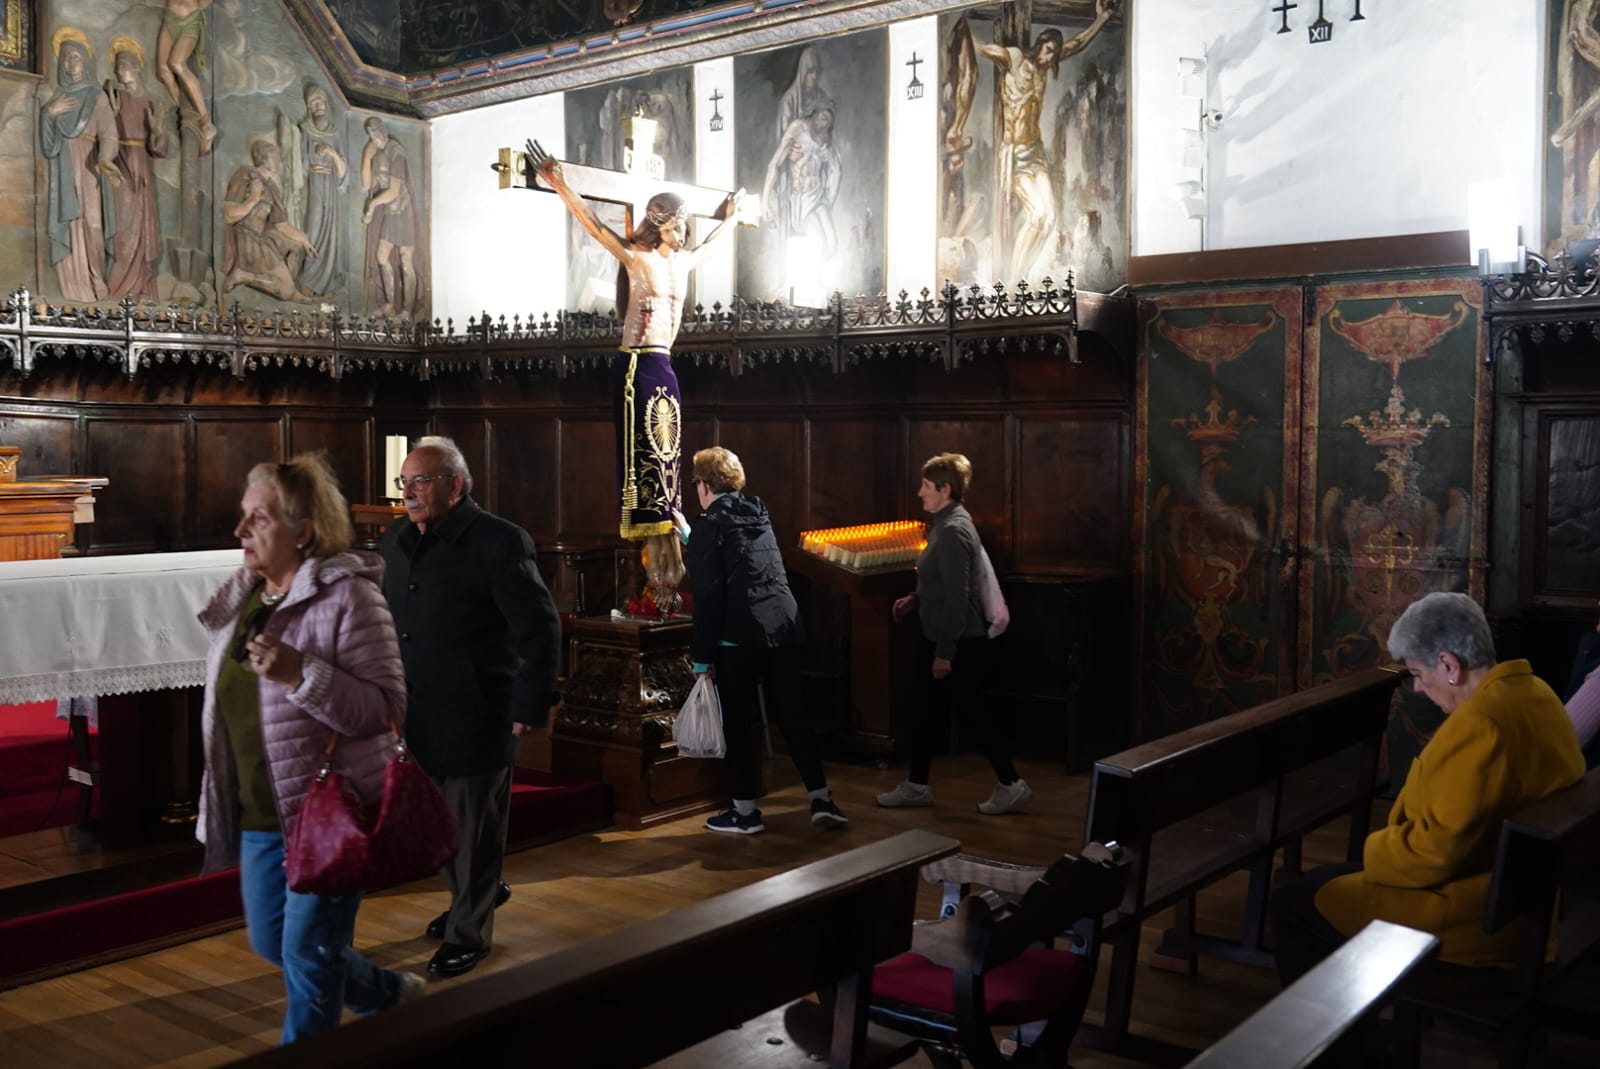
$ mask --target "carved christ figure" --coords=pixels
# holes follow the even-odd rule
[[[976,43],[977,52],[997,65],[1001,126],[997,156],[1003,181],[995,196],[1008,197],[1014,208],[1008,231],[1011,245],[1005,282],[1012,284],[1026,279],[1045,248],[1057,219],[1056,196],[1049,158],[1042,140],[1040,120],[1048,77],[1059,75],[1060,60],[1081,51],[1094,39],[1116,11],[1118,0],[1097,0],[1095,21],[1067,42],[1056,28],[1043,29],[1029,49],[992,43]],[[997,243],[1007,235],[996,234]],[[997,246],[996,261],[1002,253]]]
[[[742,193],[729,194],[718,215],[720,222],[697,247],[685,247],[688,212],[682,197],[664,192],[649,199],[642,221],[626,239],[601,222],[588,201],[565,180],[561,163],[530,141],[527,156],[540,177],[555,192],[586,231],[619,261],[617,304],[623,311],[623,360],[616,361],[613,379],[620,506],[620,534],[625,539],[642,541],[651,595],[665,612],[677,606],[676,591],[684,573],[679,543],[670,517],[680,505],[681,398],[670,356],[680,325],[690,274],[735,220]]]
[[[205,70],[207,56],[208,10],[214,0],[166,0],[157,42],[158,76],[174,104],[183,104],[185,97],[194,113],[194,126],[199,139],[198,153],[203,156],[209,153],[218,131],[211,120],[202,85],[189,65],[192,57],[196,69]]]

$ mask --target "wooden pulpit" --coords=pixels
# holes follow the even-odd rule
[[[45,559],[74,555],[73,537],[76,524],[93,522],[94,491],[108,485],[108,478],[93,476],[50,476],[19,482],[17,468],[21,450],[13,446],[0,446],[0,561]]]

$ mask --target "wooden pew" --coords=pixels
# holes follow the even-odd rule
[[[234,1063],[252,1069],[438,1068],[447,1065],[645,1066],[713,1037],[720,1048],[729,1044],[721,1033],[813,991],[834,988],[829,1066],[853,1067],[865,1064],[867,1008],[873,965],[910,948],[920,867],[956,851],[957,841],[924,831],[907,831],[492,975],[446,987],[402,1008]],[[763,1029],[745,1027],[731,1039],[766,1046]]]
[[[1439,941],[1433,934],[1374,920],[1330,956],[1188,1064],[1188,1069],[1297,1069],[1316,1065],[1346,1036],[1359,1043],[1358,1024],[1372,1017],[1406,977],[1435,951]]]
[[[1083,841],[1120,843],[1130,859],[1130,878],[1122,905],[1106,922],[1106,937],[1113,951],[1104,1028],[1115,1039],[1127,1038],[1140,929],[1146,918],[1176,905],[1179,925],[1168,934],[1162,951],[1182,955],[1192,969],[1197,951],[1264,965],[1273,960],[1263,945],[1274,855],[1282,848],[1288,868],[1298,870],[1300,837],[1335,818],[1349,817],[1347,856],[1358,861],[1369,829],[1379,750],[1386,728],[1392,695],[1405,673],[1385,668],[1368,670],[1155,740],[1095,763]],[[1194,894],[1240,869],[1250,877],[1239,941],[1202,935],[1194,930]]]
[[[1413,1012],[1397,1016],[1399,1064],[1415,1066],[1420,1052],[1420,1014],[1454,1018],[1500,1039],[1500,1067],[1524,1066],[1542,1026],[1600,1036],[1592,977],[1585,977],[1572,968],[1600,946],[1600,772],[1598,768],[1577,784],[1527,806],[1502,823],[1483,927],[1492,933],[1512,924],[1520,927],[1518,958],[1513,969],[1469,969],[1438,965],[1426,967],[1402,994],[1400,1004]],[[1557,961],[1549,963],[1544,959],[1555,926]]]

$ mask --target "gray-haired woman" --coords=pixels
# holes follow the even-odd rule
[[[1513,926],[1491,936],[1482,931],[1495,839],[1502,819],[1523,806],[1578,781],[1585,771],[1576,733],[1558,697],[1521,659],[1497,663],[1488,623],[1479,605],[1463,593],[1434,593],[1412,604],[1394,624],[1386,641],[1392,656],[1404,662],[1415,690],[1432,700],[1447,716],[1414,761],[1384,827],[1367,836],[1361,865],[1329,865],[1280,885],[1271,904],[1280,979],[1291,983],[1373,918],[1436,933],[1441,941],[1438,959],[1454,965],[1489,966],[1510,965],[1519,933]]]

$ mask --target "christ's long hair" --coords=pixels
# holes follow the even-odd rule
[[[660,226],[651,218],[662,214],[677,215],[681,221],[684,217],[684,199],[674,193],[661,193],[652,197],[647,204],[643,219],[633,230],[627,239],[629,244],[653,251],[661,242]],[[619,266],[616,287],[616,305],[618,319],[625,318],[630,296],[630,286],[625,266]]]

